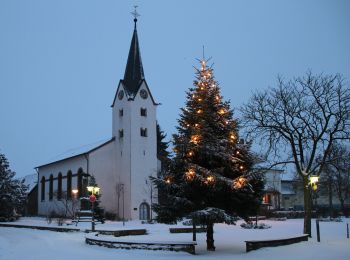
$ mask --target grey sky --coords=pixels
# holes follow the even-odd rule
[[[225,99],[230,99],[234,108],[247,101],[252,91],[273,86],[278,73],[288,78],[304,74],[309,69],[316,73],[341,73],[350,81],[350,1],[280,1],[211,1],[207,0],[157,1],[124,1],[68,0],[54,1],[40,0],[4,1],[0,2],[0,152],[5,154],[19,177],[35,172],[32,168],[70,149],[111,137],[111,106],[118,81],[123,77],[134,23],[130,14],[135,3],[139,5],[138,33],[146,79],[156,101],[162,103],[158,110],[158,121],[169,137],[174,133],[180,107],[184,104],[186,90],[191,87],[194,76],[193,65],[197,65],[196,59],[201,57],[204,44],[206,56],[213,56],[215,75],[220,84]]]

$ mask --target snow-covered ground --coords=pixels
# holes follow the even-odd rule
[[[73,259],[129,259],[177,259],[181,258],[212,259],[281,259],[285,260],[292,259],[328,259],[350,259],[350,239],[346,239],[346,224],[350,219],[345,219],[341,223],[320,222],[321,236],[321,243],[316,242],[315,228],[313,231],[313,237],[309,241],[291,245],[271,248],[264,248],[246,253],[244,240],[268,239],[288,237],[302,234],[302,227],[303,223],[301,219],[283,221],[258,221],[271,225],[273,228],[262,230],[247,230],[240,227],[241,220],[234,226],[219,224],[214,225],[216,252],[206,252],[206,238],[205,233],[197,234],[196,256],[183,252],[112,249],[84,244],[85,232],[64,233],[29,229],[0,227],[0,259],[8,260],[15,259],[62,259],[66,260]],[[121,222],[108,222],[103,225],[97,225],[97,229],[112,230],[144,228],[148,230],[149,235],[123,237],[122,240],[139,241],[192,241],[192,234],[169,234],[169,225],[157,224],[144,224],[135,221],[126,222],[124,228]],[[56,223],[47,224],[44,218],[23,218],[14,223],[25,225],[57,226]],[[84,229],[90,227],[89,223],[79,223],[78,228]],[[313,229],[315,224],[313,219]]]

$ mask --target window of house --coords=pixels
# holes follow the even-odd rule
[[[53,176],[51,173],[49,181],[49,200],[52,200],[53,198]]]
[[[119,112],[119,117],[123,117],[123,109],[120,109]]]
[[[143,137],[147,137],[147,128],[140,128],[140,135]]]
[[[147,115],[147,109],[145,108],[141,108],[140,111],[141,116],[142,116],[146,117]]]
[[[123,129],[119,130],[119,138],[123,138],[124,134]]]
[[[62,175],[63,174],[59,173],[58,178],[58,184],[57,195],[57,199],[60,200],[62,199]]]
[[[77,182],[78,186],[78,196],[79,198],[83,196],[84,192],[83,194],[83,175],[82,177],[83,172],[81,168],[79,168],[77,176],[78,180]]]
[[[72,172],[70,171],[68,171],[67,176],[67,198],[69,198],[69,200],[72,196]]]
[[[45,177],[43,176],[41,180],[41,201],[45,201]]]

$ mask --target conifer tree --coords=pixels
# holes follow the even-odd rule
[[[5,221],[14,220],[16,211],[18,212],[22,210],[24,206],[27,196],[26,192],[28,187],[24,184],[24,179],[22,180],[14,179],[16,173],[11,170],[7,159],[4,154],[0,154],[0,221]]]
[[[102,208],[100,206],[100,200],[101,194],[99,191],[97,194],[93,194],[96,196],[96,201],[92,204],[93,206],[93,211],[95,215],[96,218],[103,223],[104,223],[104,212]],[[89,178],[89,181],[88,186],[98,187],[98,185],[94,176],[95,175],[91,175]],[[92,206],[90,206],[91,208],[92,210]],[[92,194],[91,192],[90,196]]]
[[[228,101],[223,100],[218,83],[214,80],[213,68],[208,66],[207,61],[202,59],[200,69],[196,69],[196,75],[193,88],[188,89],[185,108],[181,109],[180,117],[178,121],[177,132],[174,136],[174,150],[175,154],[170,166],[169,172],[164,176],[154,180],[158,188],[166,189],[166,203],[154,205],[154,209],[158,214],[158,222],[174,222],[184,217],[190,217],[195,224],[207,225],[207,250],[215,250],[213,235],[213,229],[214,223],[221,223],[234,224],[237,216],[245,218],[251,214],[255,214],[261,200],[263,183],[259,177],[252,173],[252,169],[254,162],[254,157],[250,151],[250,146],[239,138],[238,121],[233,119],[233,112]]]

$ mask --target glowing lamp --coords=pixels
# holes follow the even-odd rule
[[[94,187],[92,186],[88,186],[87,189],[89,192],[93,192]]]
[[[317,190],[317,184],[319,180],[319,176],[315,175],[311,175],[309,178],[309,183],[311,187],[313,190]]]
[[[94,187],[93,193],[95,194],[99,194],[100,188],[98,187]]]
[[[74,195],[78,194],[78,189],[73,189],[72,192]]]

